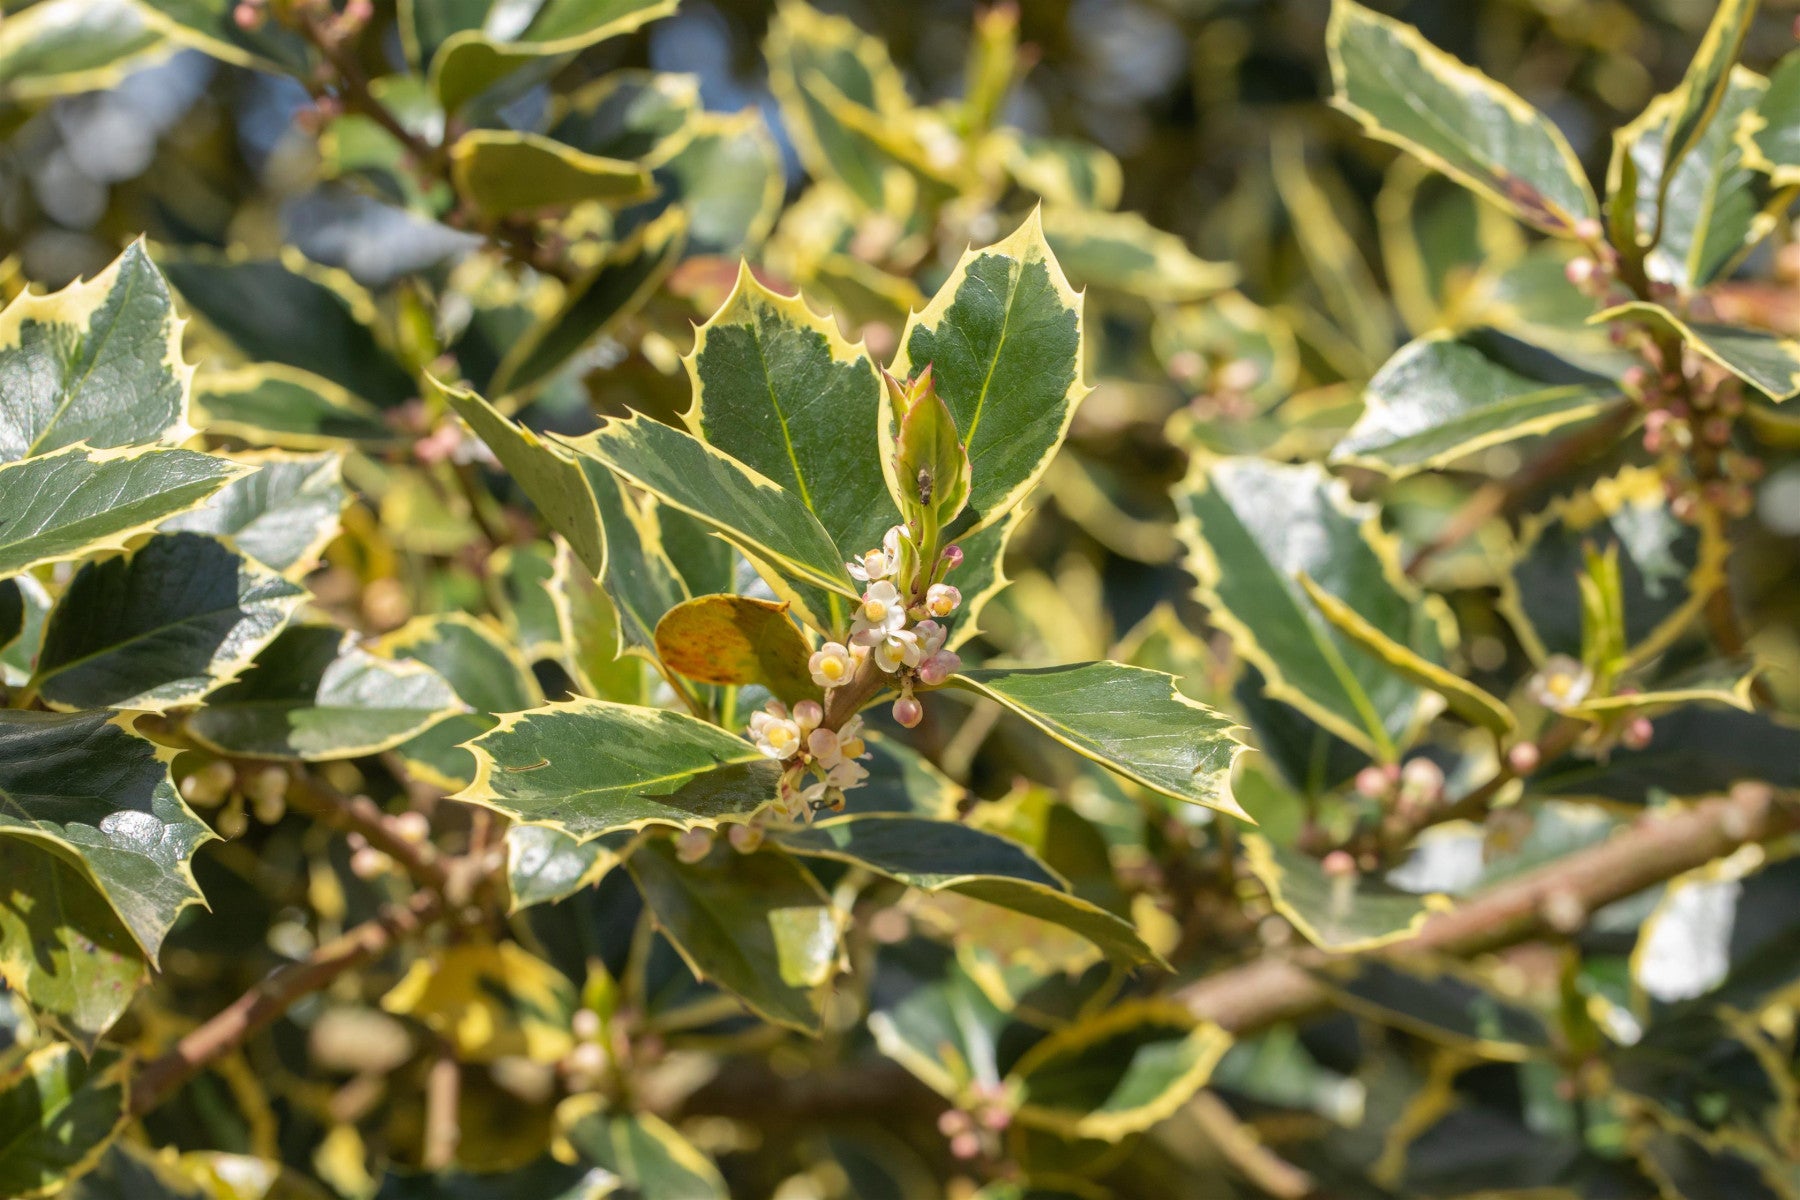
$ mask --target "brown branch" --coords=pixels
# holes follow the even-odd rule
[[[1554,912],[1564,923],[1568,913],[1586,914],[1729,854],[1741,846],[1800,830],[1800,805],[1775,800],[1765,788],[1744,785],[1726,797],[1713,798],[1669,815],[1646,813],[1634,827],[1594,847],[1573,854],[1429,919],[1416,936],[1389,952],[1396,957],[1425,953],[1468,957],[1558,931],[1546,913]],[[1177,999],[1195,1014],[1240,1035],[1305,1015],[1329,1003],[1329,994],[1310,972],[1332,960],[1322,951],[1306,950],[1284,959],[1268,957],[1200,979],[1177,992]]]
[[[450,884],[451,874],[433,846],[412,841],[402,833],[398,822],[367,796],[344,796],[306,773],[296,772],[288,792],[289,804],[343,831],[361,835],[370,846],[391,858],[420,886],[440,892]]]
[[[416,893],[405,905],[387,907],[379,916],[320,946],[304,960],[279,968],[138,1072],[132,1083],[131,1112],[140,1116],[154,1109],[202,1069],[272,1024],[300,999],[326,987],[347,972],[381,958],[398,943],[411,938],[446,914],[445,902],[436,891]]]

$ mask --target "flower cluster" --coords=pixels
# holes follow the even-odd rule
[[[836,731],[823,726],[824,709],[817,701],[807,700],[797,703],[791,711],[777,700],[752,716],[748,728],[760,752],[787,765],[780,782],[776,809],[782,817],[808,813],[819,808],[842,809],[846,790],[860,785],[869,775],[859,760],[868,758],[860,717],[853,717]],[[809,773],[817,777],[808,784]]]
[[[954,545],[942,551],[928,573],[920,571],[920,554],[904,525],[889,529],[881,546],[844,565],[853,577],[867,585],[856,607],[847,642],[827,641],[809,657],[810,678],[825,693],[825,704],[806,699],[789,708],[775,700],[751,717],[748,732],[762,754],[785,764],[774,811],[785,817],[844,807],[845,791],[863,783],[869,774],[859,761],[867,756],[860,717],[851,715],[835,728],[826,724],[826,714],[838,689],[851,688],[851,711],[892,681],[901,693],[892,710],[896,722],[909,729],[922,721],[923,709],[913,692],[915,685],[939,686],[961,667],[960,657],[946,647],[950,631],[943,622],[961,606],[961,592],[942,577],[962,562],[962,552]],[[864,669],[872,663],[878,675]]]

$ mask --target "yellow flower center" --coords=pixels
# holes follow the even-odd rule
[[[777,724],[769,732],[767,736],[771,744],[777,748],[784,748],[795,743],[797,739],[796,733],[787,725]]]
[[[889,606],[886,602],[879,599],[867,599],[863,606],[864,618],[873,623],[880,623],[886,620],[889,610]]]
[[[845,664],[842,659],[835,656],[831,656],[824,659],[820,665],[820,673],[834,681],[842,678],[845,673]]]

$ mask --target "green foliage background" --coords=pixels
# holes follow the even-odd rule
[[[0,6],[0,730],[0,1195],[157,1198],[1252,1197],[1623,1198],[1800,1196],[1794,983],[1800,716],[1800,262],[1789,211],[1800,183],[1800,60],[1784,4],[1419,0],[1375,14],[1342,0],[767,5],[746,0],[319,1],[7,0]],[[848,637],[864,586],[838,568],[908,520],[923,575],[959,586],[945,686],[905,672],[822,691],[813,651]],[[805,806],[744,725],[766,701],[822,701],[827,728],[869,700],[868,781]],[[885,685],[924,702],[909,730]]]

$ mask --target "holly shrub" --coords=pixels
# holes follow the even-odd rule
[[[809,7],[666,0],[26,0],[0,20],[0,918],[0,1195],[132,1200],[1277,1197],[1759,1200],[1800,1196],[1800,607],[1799,58],[1782,15],[1723,0],[1688,25],[1613,5],[1411,3],[1432,35],[1361,4]]]

